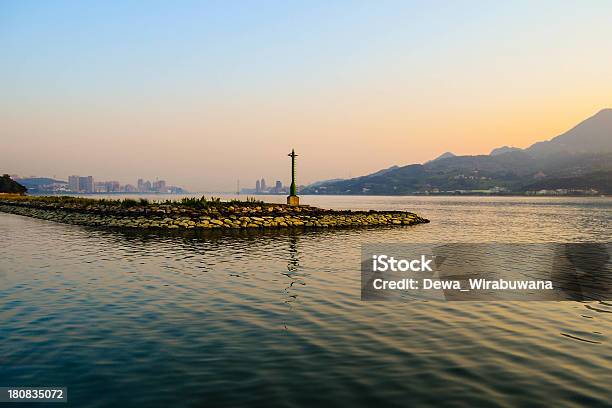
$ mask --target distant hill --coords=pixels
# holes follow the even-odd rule
[[[525,190],[530,191],[566,189],[579,189],[583,190],[594,189],[603,194],[612,194],[612,171],[601,171],[582,175],[567,177],[553,178],[547,179],[525,186]]]
[[[332,179],[314,182],[306,187],[316,187],[324,184],[336,182],[344,180],[345,179],[339,178],[335,178],[337,179]]]
[[[444,159],[455,157],[457,156],[451,152],[445,152],[434,159],[429,162],[431,162],[439,160]]]
[[[0,193],[26,194],[27,188],[15,181],[11,179],[8,174],[4,174],[4,175],[0,177]]]
[[[383,169],[371,174],[371,176],[379,176],[387,173],[391,171],[395,170],[399,168],[399,166],[395,165],[388,168],[384,169]]]
[[[612,109],[603,109],[595,115],[587,119],[568,131],[550,140],[536,143],[524,150],[534,157],[539,158],[551,155],[560,154],[594,154],[612,151]]]
[[[522,149],[514,147],[508,146],[504,146],[502,147],[493,149],[490,153],[489,155],[492,156],[496,156],[510,152],[521,151]]]
[[[19,183],[29,188],[37,188],[42,186],[46,186],[56,184],[67,184],[67,181],[57,180],[52,178],[38,177],[33,177],[29,178],[22,178],[18,179]]]
[[[390,195],[481,191],[522,193],[526,191],[555,188],[585,190],[593,189],[605,193],[611,190],[612,182],[609,177],[612,170],[612,109],[605,109],[566,132],[548,141],[537,143],[525,150],[506,146],[493,150],[490,155],[460,156],[446,153],[429,162],[385,169],[365,176],[321,184],[303,189],[302,194],[355,194]]]

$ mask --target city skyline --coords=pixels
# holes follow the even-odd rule
[[[52,183],[48,184],[66,184],[68,189],[74,192],[85,192],[89,193],[94,192],[165,192],[164,189],[188,191],[182,188],[174,185],[167,185],[166,180],[157,178],[153,180],[149,180],[139,177],[134,184],[122,181],[105,179],[101,181],[97,177],[89,176],[71,175],[64,179],[55,175],[22,175],[13,173],[8,175],[15,180],[44,179],[53,180],[60,183]],[[284,184],[281,180],[275,179],[272,185],[268,185],[264,177],[255,180],[253,187],[247,186],[240,187],[240,180],[237,180],[237,186],[241,194],[260,193],[266,193],[279,194],[288,192],[288,186]],[[234,190],[218,191],[189,191],[194,193],[201,192],[211,192],[234,193],[236,188]],[[106,187],[106,190],[102,188],[102,184],[116,186],[112,189]],[[90,188],[80,188],[84,185],[88,185]],[[300,183],[300,187],[306,186]]]
[[[67,181],[59,179],[55,176],[51,177],[43,176],[25,176],[23,177],[13,173],[10,177],[14,180],[22,182],[27,185],[29,189],[35,192],[58,193],[84,193],[88,194],[95,193],[115,193],[119,192],[126,193],[187,193],[187,191],[181,187],[167,184],[166,180],[157,178],[153,181],[140,178],[133,184],[128,183],[124,184],[115,180],[105,180],[101,181],[96,179],[92,176],[86,176],[74,175],[68,176]]]
[[[250,186],[256,180],[245,175],[272,174],[287,184],[289,177],[286,153],[291,147],[299,151],[297,182],[305,185],[321,180],[363,175],[394,165],[426,162],[447,150],[457,154],[485,154],[504,144],[523,148],[567,131],[573,124],[612,104],[612,54],[606,52],[611,34],[612,3],[593,2],[586,6],[578,2],[441,3],[385,2],[232,3],[186,2],[178,6],[161,3],[61,2],[44,3],[27,1],[4,4],[0,27],[0,88],[0,142],[3,146],[3,172],[23,174],[56,174],[65,179],[77,168],[85,174],[117,180],[135,180],[139,174],[159,174],[182,183],[189,191],[233,191],[238,178]]]

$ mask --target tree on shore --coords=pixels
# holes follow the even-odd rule
[[[8,174],[4,174],[0,179],[0,193],[22,194],[26,194],[27,188],[15,181],[11,179]]]

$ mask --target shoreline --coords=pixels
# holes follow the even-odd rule
[[[231,230],[300,228],[304,229],[351,228],[378,226],[408,226],[430,222],[428,220],[408,211],[382,211],[332,210],[306,206],[293,207],[283,204],[275,204],[252,200],[242,201],[223,201],[213,198],[186,198],[180,201],[151,202],[145,199],[137,200],[126,199],[122,200],[95,199],[64,196],[34,196],[0,195],[0,212],[15,214],[62,223],[110,228],[152,229],[159,230],[194,229],[198,230],[225,229]]]
[[[498,194],[480,194],[476,193],[448,194],[418,194],[413,194],[300,194],[300,197],[401,197],[476,197],[480,198],[485,197],[492,197],[497,198],[501,197],[518,198],[612,198],[612,194],[522,194],[518,193]],[[250,197],[244,193],[239,195],[231,192],[206,192],[180,193],[140,192],[105,192],[83,193],[66,192],[64,193],[40,193],[36,192],[29,192],[27,196],[36,197],[60,197],[64,196],[85,198],[105,196],[145,196],[156,197],[189,196],[205,194],[215,194],[224,196],[241,197]],[[257,193],[252,196],[265,197],[284,197],[287,195],[279,194]],[[0,193],[0,198],[4,193]]]

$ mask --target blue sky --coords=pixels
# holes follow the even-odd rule
[[[287,179],[284,152],[293,147],[302,152],[301,182],[363,174],[393,165],[425,161],[448,149],[460,154],[485,153],[497,145],[512,144],[522,147],[554,135],[610,104],[612,62],[609,41],[612,36],[612,2],[484,2],[298,1],[186,2],[125,1],[83,2],[1,1],[0,6],[0,98],[1,142],[8,142],[10,158],[29,153],[31,163],[10,159],[4,172],[64,176],[74,173],[91,174],[97,178],[131,181],[137,177],[165,177],[194,189],[231,189],[238,177],[247,184],[259,177]],[[231,153],[236,162],[230,163],[225,155]]]

